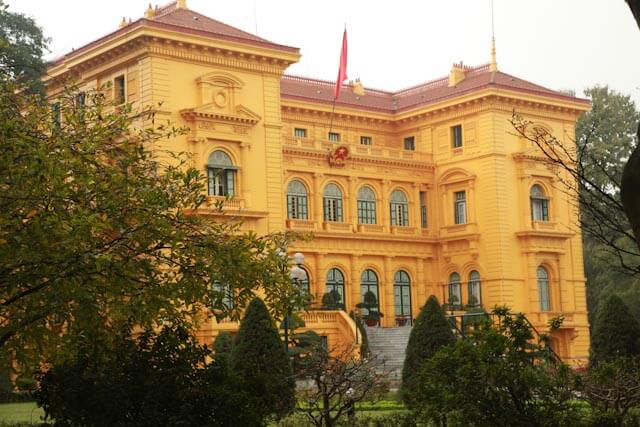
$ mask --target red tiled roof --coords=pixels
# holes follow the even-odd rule
[[[551,97],[571,101],[589,103],[586,100],[566,95],[546,88],[499,71],[495,72],[489,71],[489,64],[467,68],[465,79],[452,87],[448,86],[449,81],[448,76],[395,92],[366,89],[364,96],[358,96],[353,93],[351,87],[345,87],[341,92],[336,104],[383,112],[398,112],[422,105],[427,105],[489,87],[494,87]],[[281,80],[281,94],[283,98],[306,100],[325,103],[332,103],[335,83],[327,81],[285,75]]]
[[[51,61],[52,66],[64,59],[68,59],[82,52],[141,26],[164,28],[175,31],[201,35],[215,38],[260,46],[297,53],[300,49],[274,43],[249,33],[223,23],[196,12],[186,9],[177,8],[175,1],[157,9],[153,18],[141,18],[123,27]]]

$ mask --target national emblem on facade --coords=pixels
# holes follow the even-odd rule
[[[342,146],[337,147],[334,151],[329,153],[329,157],[328,159],[330,166],[335,167],[344,167],[346,163],[350,156],[349,150],[347,146],[342,145]]]

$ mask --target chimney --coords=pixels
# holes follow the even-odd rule
[[[451,87],[455,86],[459,83],[465,79],[465,73],[466,71],[462,61],[458,64],[454,63],[451,69],[449,77],[449,82],[448,86]]]

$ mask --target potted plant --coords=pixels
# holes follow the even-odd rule
[[[366,309],[366,313],[361,317],[368,326],[376,326],[380,321],[383,315],[379,310],[377,299],[374,293],[368,290],[363,297],[363,302],[357,304],[356,307],[363,309]]]
[[[325,310],[339,310],[344,309],[344,305],[341,301],[341,295],[336,289],[324,294],[322,298],[321,304],[321,308]]]

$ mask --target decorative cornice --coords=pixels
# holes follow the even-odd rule
[[[435,171],[435,164],[428,162],[405,159],[390,159],[379,157],[365,156],[357,154],[352,151],[348,163],[357,163],[368,164],[383,166],[388,166],[414,170],[416,169]],[[327,152],[323,150],[311,149],[299,147],[295,147],[283,146],[283,154],[286,155],[300,157],[327,161]],[[346,167],[348,170],[348,165]]]

